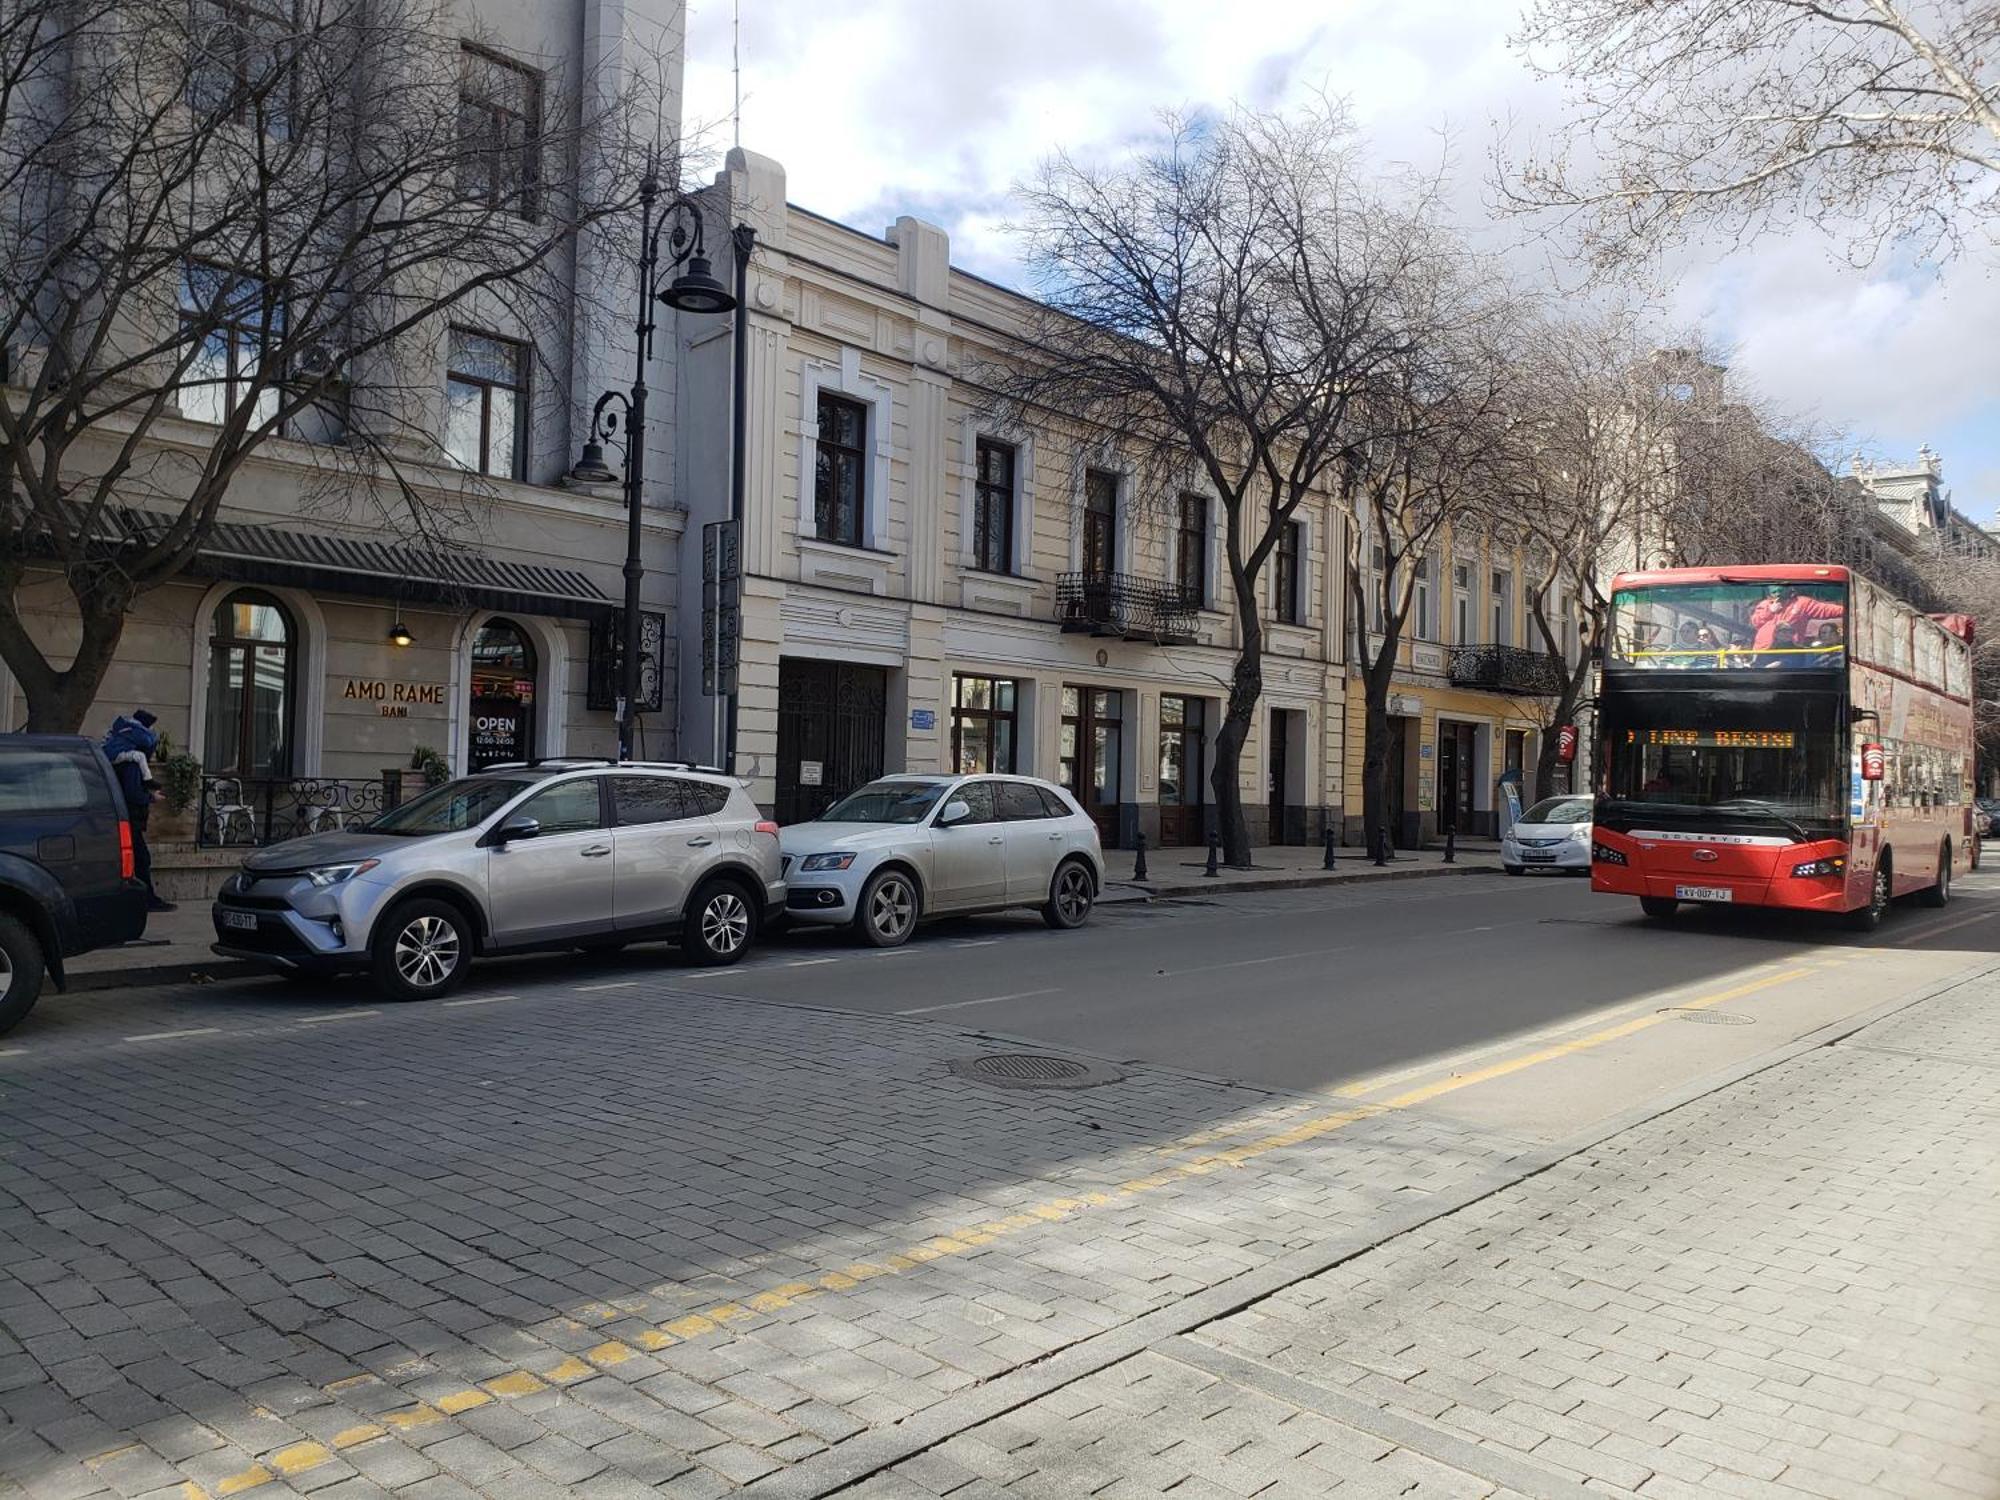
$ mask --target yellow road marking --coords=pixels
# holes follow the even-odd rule
[[[335,1435],[330,1443],[337,1451],[353,1447],[383,1435],[383,1428],[374,1424],[365,1424],[345,1429]]]
[[[586,1357],[593,1363],[603,1367],[609,1367],[621,1364],[637,1356],[638,1351],[621,1341],[613,1340],[602,1344],[588,1351]]]
[[[589,1365],[574,1357],[568,1357],[551,1370],[544,1373],[543,1378],[554,1383],[570,1383],[586,1378],[595,1373]]]
[[[334,1460],[334,1454],[330,1449],[317,1442],[308,1441],[291,1445],[270,1455],[269,1462],[280,1474],[289,1477],[308,1472]]]
[[[331,1394],[338,1394],[376,1381],[379,1377],[371,1373],[362,1373],[335,1381],[324,1387],[325,1391]]]
[[[483,1382],[484,1387],[495,1395],[511,1398],[527,1395],[547,1388],[545,1382],[526,1370],[518,1370]]]
[[[436,1403],[439,1410],[449,1416],[489,1403],[493,1398],[488,1392],[477,1389],[466,1389],[441,1397]]]
[[[244,1492],[272,1481],[274,1476],[260,1464],[221,1480],[216,1486],[215,1494],[224,1497]]]
[[[401,1409],[383,1414],[382,1421],[399,1431],[410,1431],[444,1421],[443,1414],[430,1406],[420,1403],[412,1407]]]

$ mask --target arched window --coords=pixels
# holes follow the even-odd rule
[[[278,778],[291,776],[297,633],[290,615],[274,597],[256,590],[237,590],[218,604],[211,623],[205,759],[209,773]]]
[[[476,771],[494,763],[532,759],[534,706],[538,663],[527,632],[514,621],[498,617],[487,620],[475,634],[471,652],[468,770]]]

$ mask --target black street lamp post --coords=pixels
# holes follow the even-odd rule
[[[650,168],[640,185],[641,251],[639,262],[635,376],[629,392],[613,390],[601,394],[594,407],[589,435],[570,477],[582,483],[608,484],[618,478],[605,461],[605,442],[614,440],[623,414],[627,526],[620,673],[619,760],[629,760],[634,753],[641,675],[641,632],[643,493],[648,391],[646,376],[655,328],[653,302],[658,301],[679,311],[716,315],[736,308],[739,300],[714,276],[705,248],[701,206],[686,194],[675,194],[662,204],[660,183]],[[658,288],[664,254],[666,268],[680,272],[663,291]]]

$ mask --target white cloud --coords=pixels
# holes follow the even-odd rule
[[[792,200],[876,234],[901,211],[939,221],[953,234],[954,258],[972,270],[1012,281],[1014,249],[1005,232],[1009,188],[1052,151],[1117,152],[1150,130],[1163,107],[1285,104],[1318,87],[1350,98],[1381,160],[1434,162],[1447,121],[1460,176],[1455,195],[1462,219],[1479,227],[1490,121],[1511,116],[1528,126],[1553,117],[1560,91],[1531,78],[1505,44],[1519,11],[1505,0],[1279,0],[1227,7],[1208,0],[815,0],[744,0],[744,143],[784,163]],[[2000,325],[2000,280],[1961,265],[1944,283],[1891,266],[1862,271],[1832,261],[1824,247],[1800,237],[1764,241],[1725,257],[1684,257],[1667,310],[1675,320],[1698,318],[1737,349],[1734,369],[1782,405],[1870,437],[1881,452],[1907,456],[1925,439],[1940,447],[1963,501],[1968,487],[2000,492],[2000,434],[1976,418],[2000,393],[2000,344],[1981,332]],[[688,119],[718,123],[726,145],[730,96],[728,0],[696,0],[689,10]],[[1534,268],[1549,247],[1533,241],[1512,258]],[[1509,239],[1524,232],[1512,223],[1481,235]]]

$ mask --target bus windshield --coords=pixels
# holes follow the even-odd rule
[[[1782,581],[1675,584],[1617,590],[1612,601],[1609,651],[1612,664],[1661,669],[1823,669],[1843,666],[1848,619],[1846,584]]]
[[[1846,809],[1848,758],[1839,735],[1826,731],[1628,728],[1613,737],[1607,794],[1618,803],[1614,815],[1640,820],[1653,813],[1678,818],[1723,818],[1813,830],[1814,836],[1843,821]]]

